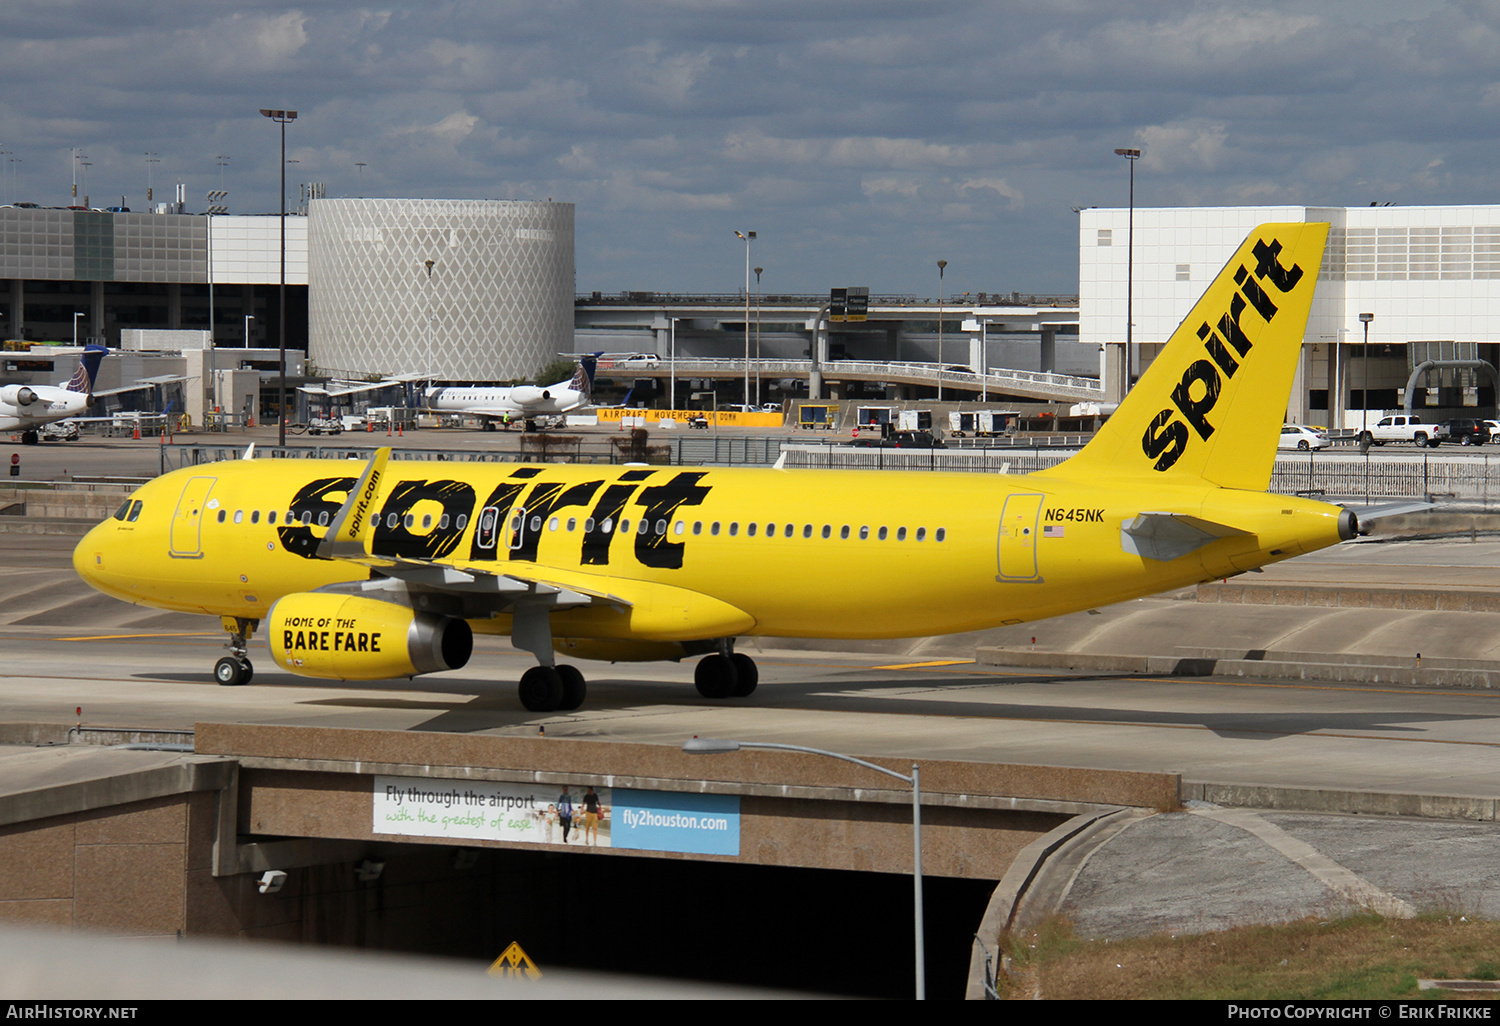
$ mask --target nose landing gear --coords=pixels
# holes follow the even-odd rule
[[[218,660],[214,669],[214,675],[217,682],[224,686],[234,686],[248,684],[253,676],[253,667],[247,655],[248,642],[260,621],[253,619],[230,617],[221,617],[223,629],[231,635],[226,646],[231,654]]]

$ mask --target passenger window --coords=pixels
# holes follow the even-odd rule
[[[559,518],[555,516],[549,519],[548,527],[549,531],[556,532],[559,528],[560,522]]]
[[[595,519],[591,517],[585,519],[583,527],[584,531],[591,534],[595,529]]]
[[[269,525],[273,525],[276,523],[277,515],[276,511],[269,511],[267,521]]]
[[[432,516],[429,514],[425,514],[422,521],[422,527],[425,529],[430,528],[432,524]]]
[[[693,528],[693,535],[701,535],[703,527],[703,522],[699,521],[694,523]]]
[[[455,523],[456,528],[460,531],[464,530],[468,521],[467,514],[460,514]]]
[[[570,517],[567,522],[567,526],[566,528],[568,532],[572,532],[576,530],[577,525],[577,521],[576,517]]]
[[[772,523],[766,525],[766,536],[772,538],[776,537],[776,525]]]
[[[748,537],[754,537],[756,534],[758,526],[755,522],[751,522],[747,525],[746,532]],[[733,533],[733,526],[731,529],[731,533]]]
[[[397,513],[390,513],[387,518],[387,529],[394,529],[397,525],[399,519]]]
[[[897,541],[906,541],[907,529],[904,527],[899,527],[897,533]]]
[[[878,535],[878,539],[883,541],[887,539],[888,533],[887,527],[883,526],[879,528]]]
[[[717,536],[720,532],[720,522],[712,522],[710,529],[711,536]]]
[[[319,512],[318,521],[318,526],[323,527],[327,526],[331,515],[326,511]]]
[[[832,531],[831,525],[823,524],[821,535],[823,539],[830,539]]]
[[[439,518],[439,530],[445,530],[449,527],[450,519],[449,514],[445,513]]]
[[[667,530],[667,521],[663,519],[660,519],[656,522],[655,533],[659,536],[665,535]]]
[[[680,536],[685,533],[686,526],[685,522],[681,521],[676,521],[673,526],[673,531],[674,535]]]
[[[619,529],[621,533],[629,533],[630,529],[630,521],[623,518],[619,523]]]
[[[944,541],[946,532],[944,528],[937,528],[934,534],[934,540],[939,543]]]
[[[223,509],[219,509],[217,516],[217,522],[221,524],[225,522],[226,518],[227,511]]]
[[[538,516],[533,516],[530,521],[530,529],[533,533],[539,531],[541,527],[541,518]]]
[[[841,527],[840,536],[841,540],[847,540],[850,536],[850,528],[847,524]]]
[[[729,526],[728,532],[731,537],[736,536],[738,532],[738,522],[731,522]]]
[[[869,526],[860,526],[859,535],[860,540],[867,540],[869,536]]]
[[[601,529],[603,533],[607,534],[611,533],[613,526],[612,518],[606,518],[601,525]]]
[[[915,537],[915,541],[921,542],[925,540],[926,535],[926,531],[925,527],[920,527],[916,530]]]
[[[807,539],[812,537],[813,527],[809,524],[804,526],[803,533],[803,537]]]
[[[243,510],[237,510],[234,515],[233,522],[238,525],[243,523]]]
[[[250,521],[252,525],[258,524],[260,519],[260,511],[257,510],[252,511]]]

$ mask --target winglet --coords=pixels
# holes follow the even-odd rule
[[[1253,229],[1096,436],[1074,457],[1039,474],[1062,477],[1125,472],[1163,482],[1205,481],[1222,487],[1264,491],[1269,481],[1329,229],[1328,223],[1271,223]]]
[[[367,539],[370,533],[374,501],[380,490],[385,468],[391,452],[389,446],[377,449],[331,523],[327,533],[318,546],[316,557],[327,559],[361,557],[368,554]]]

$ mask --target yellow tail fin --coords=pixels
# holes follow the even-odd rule
[[[1253,230],[1173,334],[1165,347],[1093,440],[1079,454],[1045,473],[1071,477],[1083,473],[1137,474],[1171,482],[1202,480],[1224,487],[1263,491],[1268,485],[1329,227],[1326,223],[1264,224]]]

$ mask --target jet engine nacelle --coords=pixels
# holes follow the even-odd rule
[[[549,390],[533,386],[517,386],[510,391],[510,399],[514,402],[521,405],[535,404],[550,399],[550,394]]]
[[[472,654],[473,632],[465,620],[419,612],[390,602],[336,593],[293,593],[274,603],[268,615],[269,641],[274,660],[286,670],[304,676],[342,680],[370,680],[403,677],[464,667]]]
[[[29,406],[36,402],[39,397],[31,388],[21,385],[8,385],[0,389],[0,402],[13,407],[20,407]]]

